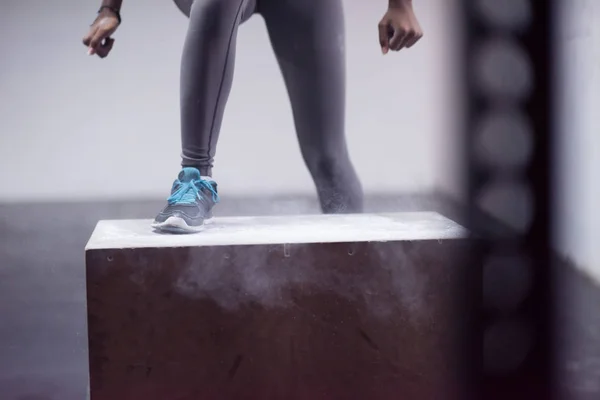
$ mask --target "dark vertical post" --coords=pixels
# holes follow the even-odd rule
[[[551,148],[553,136],[555,49],[554,1],[516,0],[507,1],[462,0],[466,26],[464,57],[467,116],[466,120],[467,174],[470,228],[483,245],[472,254],[473,267],[481,270],[482,288],[480,307],[472,326],[470,345],[469,370],[474,379],[470,380],[471,397],[489,400],[498,399],[553,399],[554,366],[552,272],[551,268],[552,178]],[[485,230],[480,219],[481,208],[501,219],[507,219],[511,229],[502,233],[491,233]],[[498,140],[500,134],[505,140]]]

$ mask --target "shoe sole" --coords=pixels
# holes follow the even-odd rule
[[[206,225],[213,223],[213,218],[208,219],[204,220],[203,224],[198,226],[191,226],[186,223],[185,220],[179,217],[170,217],[163,222],[158,223],[154,222],[151,226],[156,230],[165,233],[181,234],[184,233],[195,233],[203,231]]]

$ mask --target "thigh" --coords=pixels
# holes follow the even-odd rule
[[[292,106],[298,137],[304,151],[319,151],[335,150],[344,145],[345,69],[345,39],[343,10],[341,0],[260,0],[259,11],[264,17],[271,42],[282,71]]]
[[[320,62],[327,62],[343,60],[345,47],[345,32],[342,0],[259,0],[259,11],[265,19],[270,38],[278,57],[296,63],[300,62],[302,64]]]
[[[244,22],[252,16],[256,11],[256,0],[174,0],[175,4],[183,14],[189,18],[191,11],[192,6],[194,2],[223,1],[234,1],[242,4],[243,8],[242,13],[241,22]]]

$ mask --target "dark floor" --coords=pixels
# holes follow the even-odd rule
[[[87,375],[87,350],[84,263],[84,247],[98,219],[151,218],[161,205],[160,201],[117,202],[58,204],[0,204],[0,400],[82,400],[86,398]],[[565,327],[560,336],[564,355],[561,361],[561,386],[567,389],[570,398],[600,399],[600,290],[573,269],[561,264],[558,269],[561,285],[559,296],[561,326]],[[223,202],[219,207],[219,215],[256,215],[313,213],[318,211],[314,199],[289,197],[271,200],[235,199]],[[458,222],[462,220],[459,207],[438,196],[423,197],[406,196],[397,198],[374,197],[367,200],[367,211],[401,211],[430,210],[438,211]]]

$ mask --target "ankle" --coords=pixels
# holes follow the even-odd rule
[[[183,168],[193,168],[197,170],[199,172],[203,179],[208,178],[212,176],[212,167],[191,163],[189,161],[181,164],[182,169]]]

